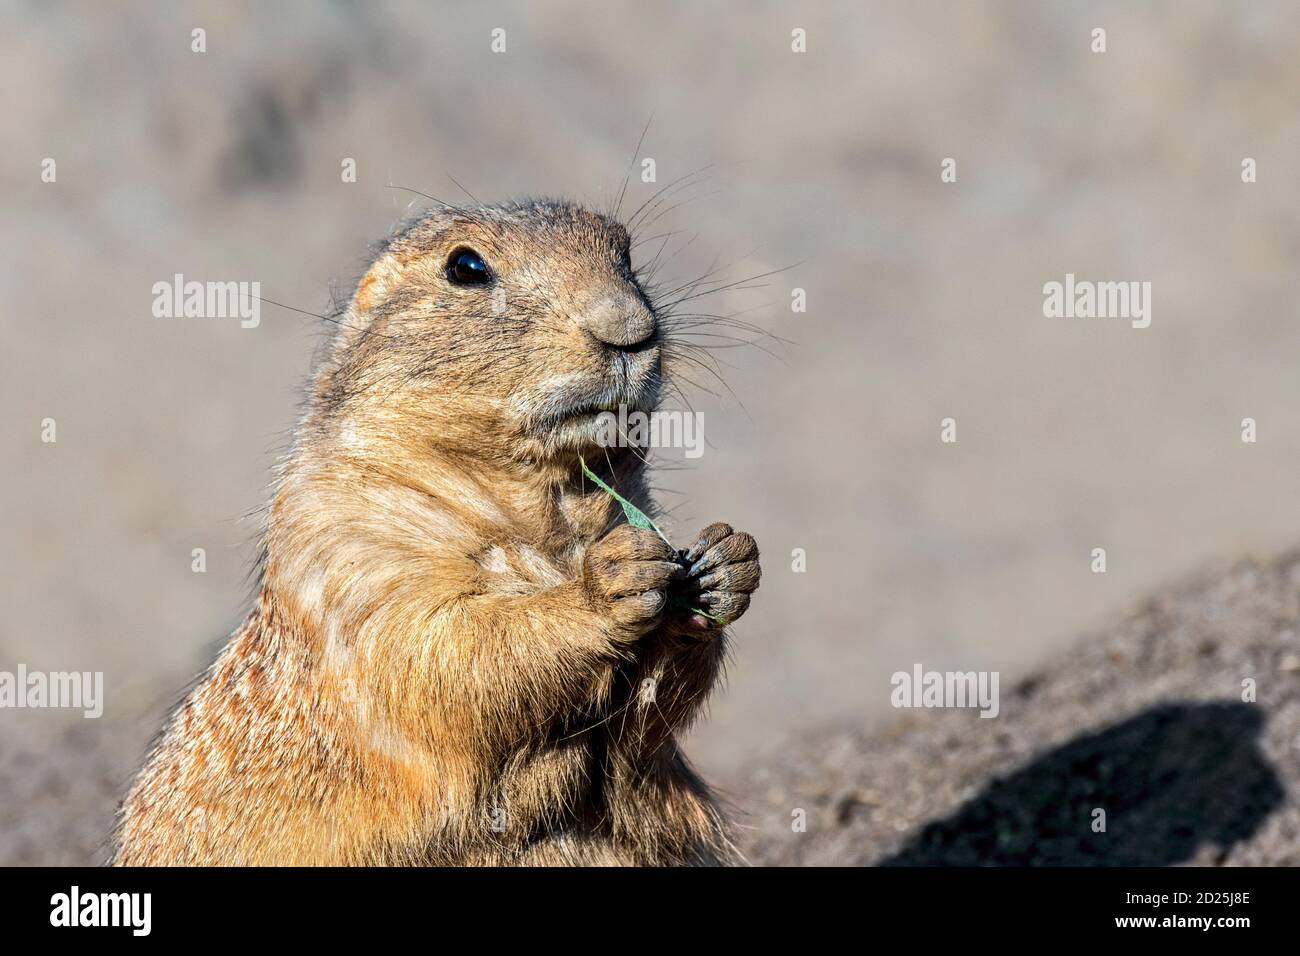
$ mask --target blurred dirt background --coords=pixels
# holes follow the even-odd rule
[[[1294,263],[1300,253],[1298,8],[1289,3],[836,3],[672,4],[0,3],[0,166],[5,212],[0,230],[0,602],[0,669],[104,670],[107,701],[101,720],[0,710],[0,862],[82,861],[160,718],[246,610],[255,523],[320,333],[313,318],[265,305],[256,330],[232,320],[153,319],[151,286],[172,277],[261,282],[262,296],[316,313],[363,268],[365,249],[406,212],[413,197],[390,182],[454,200],[457,180],[485,201],[541,192],[605,204],[617,191],[643,126],[659,183],[632,182],[627,209],[675,178],[709,167],[653,232],[680,231],[669,271],[689,280],[720,260],[736,279],[790,266],[755,289],[713,297],[708,312],[734,313],[791,343],[719,351],[729,391],[695,394],[710,446],[701,459],[662,475],[677,537],[719,518],[755,533],[765,554],[764,587],[737,632],[731,682],[689,744],[706,771],[735,782],[768,768],[759,823],[801,796],[804,763],[841,774],[823,782],[832,807],[854,788],[935,785],[934,799],[883,816],[898,840],[878,842],[850,795],[845,850],[806,840],[797,859],[848,862],[938,851],[903,847],[911,832],[981,785],[973,770],[939,784],[946,767],[891,721],[889,674],[911,668],[1001,670],[1004,684],[1101,664],[1059,654],[1168,583],[1224,558],[1282,552],[1300,538]],[[931,717],[961,749],[1005,768],[1162,700],[1234,698],[1235,657],[1215,679],[1195,668],[1166,697],[1120,688],[1071,723],[1054,708]],[[1041,286],[1070,272],[1084,279],[1152,282],[1153,324],[1043,318]],[[1271,631],[1243,621],[1263,686]],[[1209,714],[1191,705],[1138,734]],[[890,767],[882,783],[855,769],[869,757]],[[760,860],[792,860],[777,840],[753,851]],[[939,443],[940,419],[957,419],[958,443]],[[1108,573],[1090,573],[1092,548],[1108,549]],[[1239,441],[1245,416],[1259,422],[1258,444]],[[791,288],[807,289],[808,312],[790,312]],[[944,157],[957,159],[958,182],[939,182]],[[807,30],[808,52],[790,52],[792,28]],[[58,443],[40,442],[42,419],[57,420]],[[1093,28],[1107,29],[1107,53],[1089,51]],[[207,549],[207,573],[191,572],[191,549]],[[1113,682],[1155,679],[1116,664]],[[207,53],[190,52],[193,28],[207,30]],[[1258,183],[1240,181],[1246,156],[1258,161]],[[857,754],[853,767],[825,765],[828,753]],[[43,158],[57,160],[57,183],[40,181]],[[357,160],[358,182],[341,182],[343,158]],[[1225,641],[1232,615],[1202,626]],[[495,27],[506,29],[507,53],[490,52]],[[791,571],[792,549],[806,549],[807,573]]]

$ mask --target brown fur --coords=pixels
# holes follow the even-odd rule
[[[640,454],[593,445],[593,407],[621,402],[649,411],[659,398],[666,334],[628,263],[628,237],[622,225],[565,203],[536,203],[439,211],[414,222],[390,240],[362,279],[320,368],[269,509],[257,604],[200,683],[176,711],[123,804],[118,832],[117,864],[712,864],[734,858],[723,813],[679,751],[675,735],[694,718],[723,666],[724,633],[665,600],[667,585],[683,573],[657,535],[626,525],[618,505],[580,476],[578,454],[651,514]],[[708,527],[690,551],[704,592],[697,601],[727,621],[743,613],[760,575],[753,539],[720,524]],[[444,274],[448,254],[461,245],[476,249],[496,273],[494,287],[456,287]],[[634,349],[618,349],[648,331],[656,336]]]

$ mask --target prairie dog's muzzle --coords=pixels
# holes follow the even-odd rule
[[[575,317],[578,325],[600,342],[613,348],[628,349],[641,345],[654,336],[656,331],[656,322],[653,314],[640,297],[630,292],[614,291],[594,300]]]

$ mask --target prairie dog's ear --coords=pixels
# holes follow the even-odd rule
[[[372,322],[371,310],[386,299],[401,281],[405,268],[403,261],[390,250],[385,250],[371,265],[359,282],[333,343],[333,351],[336,356],[348,348]]]
[[[358,284],[351,305],[351,310],[360,317],[368,313],[371,309],[385,298],[400,281],[406,264],[391,251],[385,251],[372,264]]]

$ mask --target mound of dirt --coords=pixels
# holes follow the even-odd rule
[[[792,739],[747,775],[729,781],[733,801],[746,813],[742,848],[759,865],[1300,865],[1300,552],[1275,561],[1248,561],[1212,569],[1134,610],[1125,620],[1094,636],[1028,679],[1002,689],[1000,715],[985,720],[974,710],[912,710],[882,733],[867,734],[842,726]]]
[[[140,755],[139,741],[148,739],[149,731],[141,725],[76,718],[52,727],[46,718],[50,712],[8,711],[0,722],[0,865],[91,865],[107,860],[107,841],[116,809]]]

